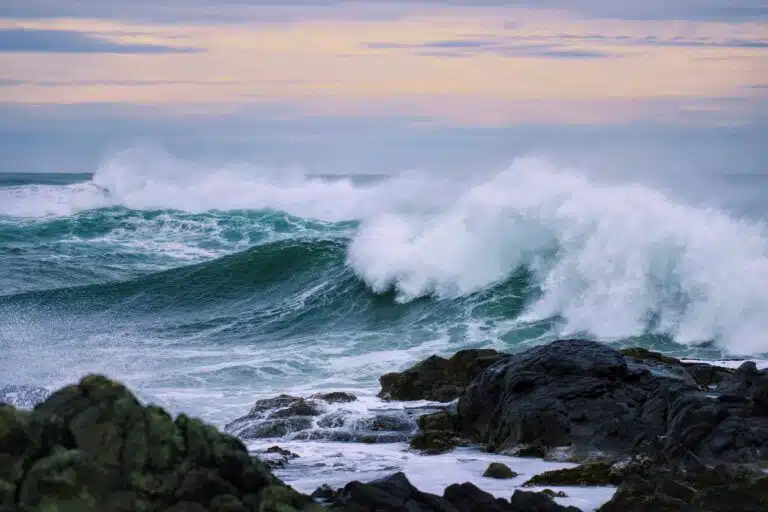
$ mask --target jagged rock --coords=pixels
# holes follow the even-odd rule
[[[768,476],[761,472],[754,472],[734,467],[720,466],[712,468],[702,467],[696,469],[662,466],[640,467],[635,471],[630,471],[611,500],[600,508],[598,512],[642,512],[650,510],[661,512],[759,512],[768,510]]]
[[[512,450],[518,445],[537,446],[543,448],[569,446],[579,453],[601,452],[606,456],[622,457],[627,455],[660,451],[675,456],[681,456],[689,451],[705,459],[729,461],[755,461],[768,459],[768,377],[746,362],[734,375],[715,390],[703,391],[683,367],[667,359],[642,354],[650,363],[634,356],[628,357],[603,344],[582,340],[561,340],[510,357],[486,370],[475,379],[458,401],[458,412],[461,430],[475,441],[485,443],[491,451]]]
[[[684,363],[682,365],[700,387],[707,389],[717,386],[731,378],[735,372],[733,369],[721,367],[704,363]]]
[[[240,441],[185,415],[173,419],[161,408],[141,405],[124,386],[100,376],[88,376],[75,385],[56,391],[31,412],[20,411],[8,406],[0,406],[0,510],[122,511],[215,510],[243,511],[318,510],[309,497],[297,493],[277,480],[260,461],[252,459]]]
[[[667,365],[681,365],[681,360],[671,357],[639,347],[632,347],[619,350],[622,355],[638,360],[649,362],[655,362]]]
[[[328,393],[321,393],[313,395],[310,398],[324,401],[328,403],[348,403],[352,402],[357,401],[358,398],[354,395],[349,393],[343,392],[330,392]]]
[[[508,466],[502,463],[494,462],[489,464],[488,468],[486,470],[483,474],[484,477],[498,479],[510,479],[519,476],[516,472],[512,471]]]
[[[226,432],[246,440],[280,438],[289,434],[303,431],[312,428],[314,424],[311,417],[302,416],[298,417],[266,420],[250,417],[241,418],[225,426],[225,432]]]
[[[293,439],[316,440],[328,440],[342,442],[405,442],[416,429],[415,412],[401,411],[388,413],[374,413],[360,418],[356,413],[341,409],[335,410],[328,405],[348,403],[357,399],[354,395],[341,392],[331,392],[306,398],[284,395],[257,401],[248,414],[231,422],[225,426],[225,431],[246,440],[255,439],[288,437]]]
[[[386,374],[379,379],[382,387],[379,397],[391,400],[430,400],[444,402],[448,402],[457,398],[471,381],[483,370],[508,356],[490,349],[478,350],[461,350],[449,359],[433,356],[402,372]]]

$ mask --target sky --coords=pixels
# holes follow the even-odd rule
[[[671,173],[685,162],[705,166],[717,161],[739,172],[765,172],[768,108],[768,2],[764,0],[514,0],[372,1],[279,0],[2,0],[0,12],[0,171],[41,172],[94,172],[104,158],[128,145],[150,143],[187,158],[270,166],[296,166],[320,172],[394,172],[409,167],[470,169],[502,163],[520,154],[535,151],[632,170],[644,166]]]

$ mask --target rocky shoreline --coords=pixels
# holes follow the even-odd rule
[[[409,442],[412,449],[425,454],[440,454],[466,444],[495,453],[580,463],[578,467],[535,475],[524,486],[616,486],[619,490],[599,511],[768,511],[768,374],[747,361],[735,370],[698,363],[688,363],[639,348],[617,351],[605,345],[583,340],[563,340],[512,355],[489,350],[463,350],[448,359],[433,356],[402,372],[381,376],[382,400],[426,401],[443,404],[409,407],[398,413],[373,411],[362,417],[347,413],[356,396],[335,391],[307,397],[280,396],[256,402],[248,414],[229,423],[223,433],[183,414],[174,419],[159,407],[144,406],[123,386],[102,376],[89,376],[46,397],[44,390],[19,387],[0,388],[0,401],[24,405],[40,402],[31,412],[0,404],[0,511],[111,511],[288,511],[308,510],[449,512],[578,511],[556,503],[557,493],[510,488],[509,499],[496,498],[471,484],[458,482],[446,488],[442,496],[421,492],[400,472],[372,482],[351,482],[339,490],[323,486],[309,496],[295,491],[275,477],[270,470],[290,463],[297,456],[277,446],[252,456],[240,439],[284,438],[372,443]],[[516,475],[498,463],[487,469],[485,477],[505,479]]]

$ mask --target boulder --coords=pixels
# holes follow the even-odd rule
[[[457,398],[475,377],[485,369],[508,356],[494,350],[486,349],[461,350],[448,359],[437,356],[433,356],[402,372],[385,374],[380,378],[381,390],[379,397],[389,400],[401,400],[405,401],[426,400],[442,402],[449,402]]]
[[[498,479],[511,479],[519,476],[517,472],[512,471],[508,466],[502,463],[494,462],[489,464],[488,468],[486,470],[483,474],[484,477]]]
[[[142,405],[124,386],[100,376],[87,376],[77,384],[56,391],[29,413],[6,405],[0,406],[0,510],[153,511],[177,510],[232,511],[322,510],[307,497],[297,493],[274,477],[264,464],[250,456],[240,441],[186,415],[181,415],[174,419],[161,408]]]
[[[486,444],[491,451],[514,450],[519,446],[548,448],[567,446],[576,454],[597,453],[610,458],[660,451],[675,456],[691,452],[706,459],[724,461],[758,461],[768,459],[768,377],[747,362],[729,379],[713,390],[704,391],[676,359],[653,356],[641,351],[628,356],[603,344],[584,340],[560,340],[507,358],[482,372],[460,397],[457,407],[461,431],[475,441]]]

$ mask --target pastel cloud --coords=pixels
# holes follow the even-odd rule
[[[327,19],[328,13],[335,17],[347,15],[367,19],[399,18],[402,12],[424,11],[439,8],[521,8],[559,10],[581,17],[632,20],[708,20],[740,22],[768,18],[768,8],[763,0],[730,0],[725,6],[723,0],[645,0],[641,2],[634,0],[597,1],[593,0],[422,0],[413,2],[404,0],[371,0],[359,2],[340,0],[185,0],[134,0],[130,2],[114,0],[5,0],[0,7],[0,17],[13,18],[50,18],[54,17],[93,18],[174,23],[224,21],[228,22]]]
[[[115,103],[145,105],[180,112],[232,113],[250,105],[274,105],[311,115],[380,115],[399,112],[453,123],[500,124],[548,122],[599,123],[654,119],[704,118],[697,113],[719,108],[727,120],[750,114],[750,108],[718,99],[732,97],[753,98],[747,87],[763,82],[768,70],[763,23],[751,23],[579,20],[561,12],[487,7],[482,9],[433,7],[429,12],[407,11],[396,17],[376,20],[356,19],[303,20],[286,23],[135,24],[117,20],[64,18],[0,21],[0,29],[83,34],[119,48],[153,47],[151,51],[123,51],[121,56],[90,51],[51,55],[44,52],[0,54],[0,81],[3,85],[3,102],[21,104]],[[192,6],[208,5],[198,0]]]
[[[0,30],[0,52],[47,53],[96,53],[119,54],[193,53],[201,50],[197,48],[183,47],[175,47],[152,44],[135,44],[110,41],[94,34],[65,30],[18,28],[5,28]]]

